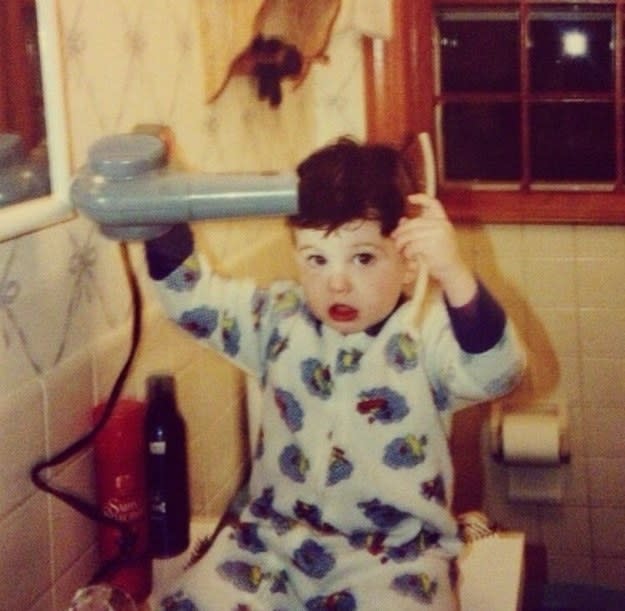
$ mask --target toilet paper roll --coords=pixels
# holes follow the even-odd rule
[[[513,413],[504,416],[502,424],[502,450],[504,463],[518,465],[552,466],[560,464],[560,432],[559,419],[556,414],[536,413]]]

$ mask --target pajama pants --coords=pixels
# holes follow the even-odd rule
[[[432,546],[409,558],[401,558],[386,554],[383,547],[370,542],[356,547],[342,535],[318,533],[305,525],[296,525],[281,533],[263,521],[254,523],[245,522],[235,526],[225,526],[208,553],[184,574],[167,595],[161,598],[161,609],[168,611],[324,611],[378,611],[382,609],[404,610],[459,611],[455,588],[455,560],[440,547]]]

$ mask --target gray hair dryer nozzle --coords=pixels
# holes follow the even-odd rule
[[[168,168],[165,144],[156,136],[135,133],[109,136],[98,141],[90,148],[87,165],[81,169],[72,182],[70,194],[74,206],[98,224],[103,234],[115,239],[130,240],[146,240],[164,234],[173,224],[208,219],[291,215],[297,213],[297,179],[294,172],[274,173],[233,173],[229,174],[174,171]]]

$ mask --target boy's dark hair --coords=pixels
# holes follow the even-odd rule
[[[411,167],[405,156],[398,150],[390,146],[377,144],[360,144],[345,136],[336,142],[313,153],[296,167],[299,178],[298,191],[298,213],[289,218],[289,224],[294,227],[325,229],[329,232],[348,222],[360,219],[376,220],[380,222],[382,235],[389,235],[405,213],[405,197],[415,191],[415,182]]]

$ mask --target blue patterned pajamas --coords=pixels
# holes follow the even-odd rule
[[[342,611],[391,609],[395,610],[436,609],[450,611],[458,609],[452,583],[454,566],[448,554],[424,541],[397,549],[383,545],[371,538],[350,542],[342,536],[317,534],[304,526],[296,526],[280,535],[269,524],[254,522],[225,528],[200,566],[192,567],[162,605],[166,609],[193,609],[191,601],[205,601],[196,608],[223,611],[234,609],[295,611],[301,609],[313,611],[336,610]]]
[[[171,318],[202,342],[214,347],[260,380],[263,392],[261,427],[252,458],[249,502],[236,525],[223,531],[208,554],[189,572],[162,605],[166,609],[426,609],[450,611],[456,608],[451,574],[460,545],[455,519],[450,510],[453,476],[447,441],[448,420],[456,409],[506,393],[517,382],[524,366],[524,356],[511,326],[504,319],[498,341],[479,352],[464,351],[457,338],[457,329],[440,294],[434,291],[426,303],[419,329],[408,318],[408,304],[401,304],[385,321],[365,331],[344,335],[320,323],[307,309],[299,285],[282,281],[262,290],[249,281],[225,279],[213,274],[205,260],[194,255],[155,284]],[[479,300],[486,300],[486,289],[480,288]]]

